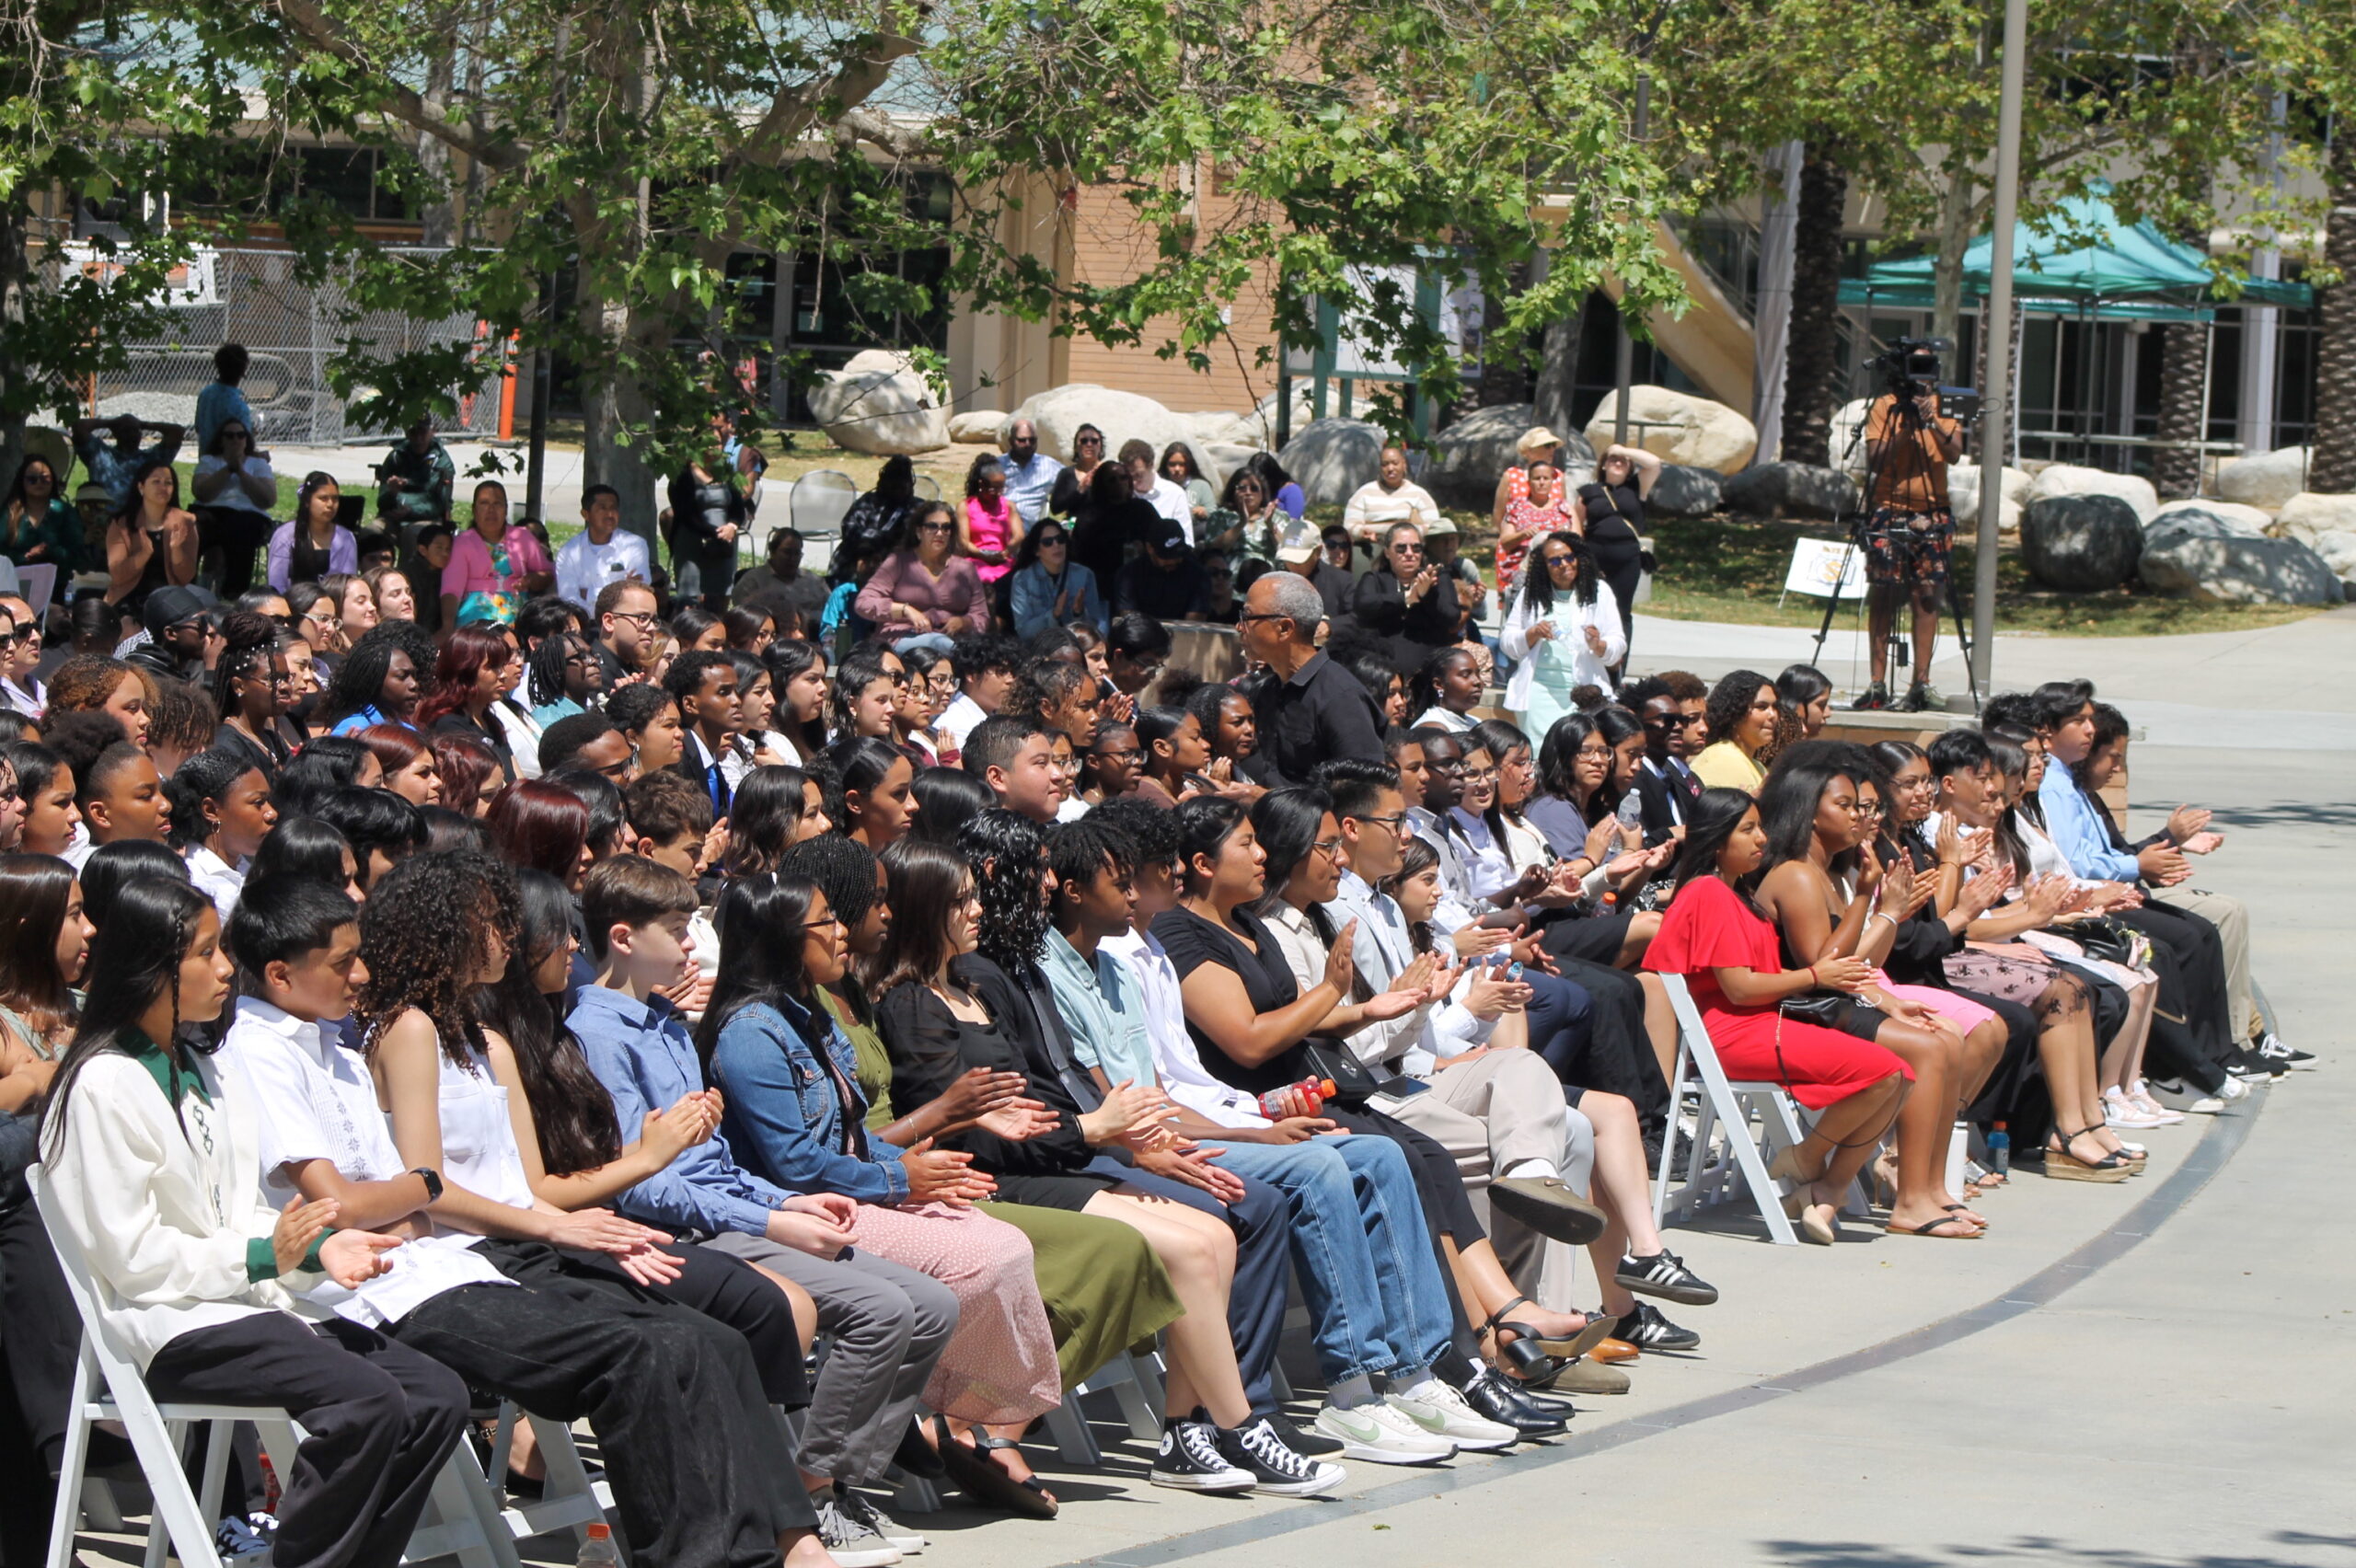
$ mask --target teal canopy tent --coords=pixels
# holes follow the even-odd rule
[[[2304,308],[2314,302],[2308,286],[2244,276],[2224,282],[2199,248],[2170,240],[2147,222],[2126,225],[2100,195],[2066,201],[2059,215],[2036,228],[2020,225],[2015,239],[2015,290],[2024,311],[2105,319],[2210,320],[2220,304],[2264,305]],[[1861,279],[1843,280],[1840,295],[1842,305],[1925,309],[1934,306],[1935,258],[1921,257],[1877,264]],[[1992,238],[1982,235],[1966,250],[1962,289],[1966,301],[1984,300],[1990,286]]]

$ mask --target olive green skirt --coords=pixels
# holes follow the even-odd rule
[[[994,1201],[981,1205],[984,1211],[1024,1232],[1033,1245],[1035,1277],[1054,1335],[1064,1388],[1071,1389],[1117,1355],[1139,1346],[1184,1310],[1163,1266],[1140,1233],[1121,1222],[1059,1209]]]

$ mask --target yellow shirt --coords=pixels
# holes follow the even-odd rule
[[[1694,757],[1690,765],[1693,772],[1708,787],[1734,789],[1755,794],[1763,781],[1764,774],[1759,765],[1728,740],[1711,744]]]

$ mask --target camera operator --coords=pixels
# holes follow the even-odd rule
[[[1927,679],[1957,528],[1948,500],[1947,466],[1962,455],[1962,423],[1942,417],[1935,385],[1935,358],[1917,352],[1868,410],[1865,431],[1872,478],[1866,535],[1871,684],[1854,705],[1858,710],[1888,709],[1888,667],[1893,618],[1900,602],[1911,602],[1913,681],[1900,708],[1914,712],[1945,705]]]

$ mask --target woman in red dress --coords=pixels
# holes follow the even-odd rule
[[[1825,989],[1854,993],[1871,982],[1872,965],[1854,957],[1832,958],[1796,971],[1784,968],[1779,935],[1748,894],[1765,859],[1766,840],[1756,805],[1744,791],[1715,788],[1705,790],[1687,813],[1687,833],[1675,870],[1676,894],[1643,961],[1645,969],[1684,975],[1714,1046],[1730,1079],[1782,1083],[1801,1105],[1821,1113],[1806,1139],[1778,1155],[1770,1173],[1797,1183],[1784,1202],[1808,1239],[1825,1245],[1835,1239],[1841,1198],[1891,1124],[1911,1075],[1900,1058],[1885,1047],[1780,1014],[1782,1000]]]

